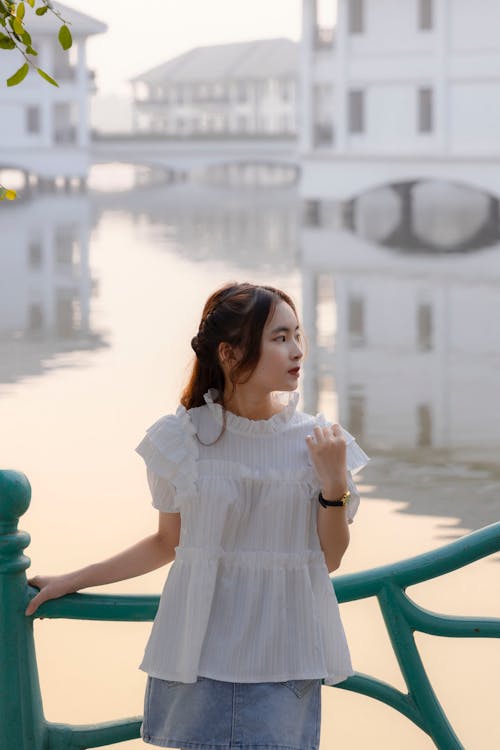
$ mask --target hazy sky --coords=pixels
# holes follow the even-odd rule
[[[127,93],[129,89],[123,82],[137,74],[195,46],[282,36],[298,40],[300,34],[301,0],[185,0],[148,0],[144,2],[128,0],[70,0],[67,5],[106,23],[109,28],[107,33],[89,38],[88,45],[88,67],[96,69],[99,94],[116,93]]]

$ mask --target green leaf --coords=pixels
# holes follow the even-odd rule
[[[0,201],[4,199],[6,191],[6,189],[0,186]]]
[[[30,44],[26,49],[26,54],[32,55],[33,56],[37,56],[38,54],[38,53]]]
[[[41,77],[43,78],[53,85],[59,87],[59,84],[49,75],[44,71],[40,68],[38,67],[36,68]]]
[[[58,38],[61,45],[64,50],[69,49],[72,45],[72,38],[71,33],[67,25],[62,25],[59,31]]]
[[[24,2],[19,2],[17,7],[16,14],[17,18],[21,20],[24,18],[25,13],[25,9]]]
[[[16,17],[12,19],[12,27],[16,34],[20,36],[24,33],[24,29],[21,21]]]
[[[37,8],[35,12],[37,13],[35,14],[41,16],[44,15],[48,10],[48,6],[44,5],[44,6]]]
[[[31,43],[31,37],[28,31],[24,30],[23,29],[22,39],[23,43],[27,46],[29,46]]]
[[[27,1],[31,8],[35,7],[34,6],[34,0],[27,0]]]
[[[11,86],[19,84],[26,76],[29,70],[29,66],[28,63],[24,63],[11,77],[7,79],[7,86]]]
[[[15,45],[14,41],[7,35],[0,33],[0,49],[12,49],[16,46]]]

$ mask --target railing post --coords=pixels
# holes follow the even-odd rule
[[[17,529],[19,517],[23,515],[29,507],[31,495],[31,487],[26,476],[18,471],[0,470],[0,747],[4,750],[47,750],[47,732],[43,712],[33,634],[33,618],[23,614],[29,600],[26,572],[31,560],[21,552],[30,544],[30,534]]]

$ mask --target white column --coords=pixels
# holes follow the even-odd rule
[[[88,110],[89,104],[88,100],[89,96],[88,75],[86,61],[86,41],[83,37],[78,39],[77,48],[76,90],[78,114],[77,129],[77,145],[85,149],[89,143],[89,115]]]
[[[313,146],[313,91],[314,85],[313,74],[314,52],[314,42],[316,27],[316,0],[302,0],[302,30],[300,48],[299,77],[299,89],[297,119],[297,123],[299,135],[299,148],[301,152],[309,152]]]
[[[89,263],[89,240],[90,232],[88,212],[82,212],[81,223],[79,227],[79,290],[80,312],[80,332],[90,333],[90,299],[92,291],[91,284],[91,273]]]
[[[316,414],[318,399],[318,360],[317,337],[317,272],[315,268],[307,266],[307,260],[302,267],[301,275],[302,287],[302,319],[303,327],[308,338],[309,349],[308,356],[303,366],[304,373],[303,390],[304,411]],[[302,244],[306,240],[303,232],[300,239]]]
[[[335,30],[334,51],[333,102],[334,132],[335,136],[334,149],[335,153],[345,153],[347,149],[347,91],[348,87],[347,78],[347,11],[347,0],[337,0],[337,16]]]
[[[47,89],[52,86],[37,76],[39,80],[38,85],[37,92],[40,98],[38,102],[41,113],[41,136],[44,147],[49,147],[53,146],[54,140],[54,129],[53,124],[54,118],[53,113],[54,103],[53,92]],[[38,46],[39,56],[37,65],[50,74],[52,73],[54,57],[51,38],[46,37],[41,40]]]
[[[434,84],[435,108],[434,120],[435,126],[435,140],[437,153],[447,153],[450,147],[449,136],[449,77],[448,73],[449,59],[449,31],[450,23],[449,0],[435,0],[435,28],[436,50],[436,59]]]

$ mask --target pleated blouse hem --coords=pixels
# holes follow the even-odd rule
[[[198,675],[192,680],[186,681],[186,685],[197,681],[197,676],[201,676],[217,680],[231,682],[251,683],[270,682],[282,682],[294,679],[319,679],[323,680],[325,685],[333,685],[343,681],[355,674],[352,670],[344,673],[316,674],[307,673],[295,674],[287,673],[280,676],[275,676],[267,674],[259,676],[245,677],[238,677],[233,674],[226,674],[218,672],[207,673],[206,670],[202,674]],[[148,668],[141,664],[138,668],[149,676],[158,679],[169,681],[175,681],[184,682],[181,675],[170,672],[167,674]]]

